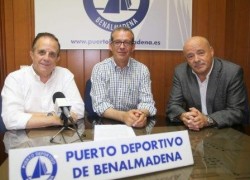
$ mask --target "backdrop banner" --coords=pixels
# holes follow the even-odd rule
[[[117,27],[124,26],[131,28],[135,35],[136,50],[181,50],[184,42],[187,38],[191,37],[192,29],[192,0],[35,0],[35,33],[44,32],[49,32],[55,34],[58,38],[61,44],[61,49],[108,49],[108,45],[111,31]]]

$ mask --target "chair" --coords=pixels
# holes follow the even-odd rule
[[[85,110],[87,113],[87,117],[90,118],[98,118],[99,116],[98,117],[97,113],[94,112],[92,105],[92,100],[90,95],[91,85],[91,81],[89,78],[86,82],[84,97],[85,109]]]
[[[2,98],[0,95],[0,133],[2,133],[6,131],[7,131],[7,130],[3,121],[2,118],[1,113],[2,115]]]

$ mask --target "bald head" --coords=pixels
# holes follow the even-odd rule
[[[201,36],[194,36],[190,38],[184,43],[183,50],[184,52],[186,48],[193,45],[194,44],[203,44],[203,46],[207,46],[209,48],[211,47],[210,44],[206,38]]]

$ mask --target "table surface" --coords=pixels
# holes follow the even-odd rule
[[[221,129],[213,128],[207,128],[198,132],[194,131],[188,130],[194,161],[194,165],[175,169],[162,171],[126,178],[123,179],[250,179],[250,164],[249,160],[250,150],[250,137],[247,135],[232,128],[225,128]],[[5,146],[5,150],[7,153],[9,149],[20,148],[27,148],[37,146],[43,146],[61,144],[78,142],[80,141],[77,133],[71,130],[65,130],[60,133],[54,138],[53,142],[50,142],[51,138],[56,135],[61,128],[57,127],[52,128],[28,130],[8,131],[5,133],[3,141]],[[182,125],[177,124],[171,125],[164,125],[156,119],[152,117],[149,121],[147,126],[143,128],[132,128],[137,136],[157,133],[178,131],[187,129]],[[79,122],[78,125],[78,131],[84,142],[85,141],[93,141],[94,127],[97,124],[118,124],[114,121],[105,119],[93,119],[91,120],[85,120],[85,123]],[[3,173],[8,174],[8,159],[7,158],[0,168],[1,175]]]

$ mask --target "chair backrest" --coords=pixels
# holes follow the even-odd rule
[[[96,115],[98,114],[94,112],[92,105],[92,100],[90,95],[91,85],[91,81],[90,79],[86,81],[85,91],[84,96],[85,110],[87,113],[87,117],[90,118],[96,118],[100,116]]]
[[[3,121],[2,118],[1,113],[2,115],[2,98],[0,94],[0,131],[1,133],[7,131],[7,130]]]

